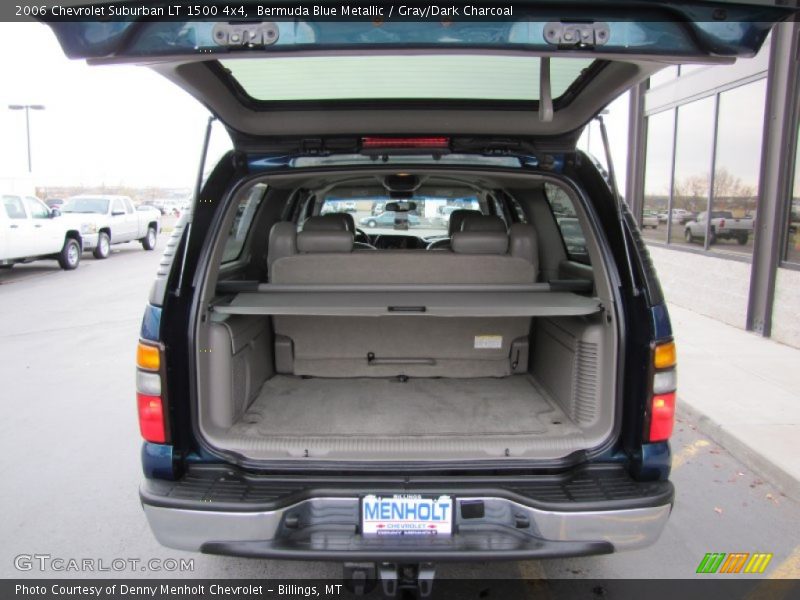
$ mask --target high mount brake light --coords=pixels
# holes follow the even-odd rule
[[[450,144],[450,138],[446,137],[365,137],[361,139],[362,145],[362,149],[409,149],[413,148],[424,149],[448,149]]]

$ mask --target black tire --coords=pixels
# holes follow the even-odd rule
[[[748,234],[743,234],[745,235],[741,235],[737,236],[737,241],[739,245],[746,245],[748,241]]]
[[[372,219],[367,222],[367,226],[371,228],[375,228],[377,226],[377,222],[374,220]]]
[[[64,245],[57,257],[59,265],[63,270],[73,270],[77,268],[80,262],[81,254],[81,248],[79,242],[73,238],[66,238]]]
[[[687,243],[694,243],[695,239],[692,233],[690,228],[686,228],[685,231],[685,239]]]
[[[109,235],[105,232],[100,232],[98,235],[98,243],[96,247],[93,251],[93,256],[97,259],[105,259],[109,257],[110,253],[110,240]]]
[[[146,235],[141,241],[143,248],[147,251],[151,251],[155,249],[157,242],[157,234],[155,228],[151,226],[149,227]]]
[[[709,234],[709,245],[712,245],[717,243],[717,236],[715,232],[716,231],[711,230]]]
[[[0,265],[0,269],[9,270],[13,268],[14,267],[14,263],[10,263],[12,264],[2,265]]]

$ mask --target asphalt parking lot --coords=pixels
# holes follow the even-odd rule
[[[0,371],[4,416],[0,421],[0,468],[5,480],[0,488],[0,577],[83,577],[92,576],[157,577],[165,573],[138,569],[106,573],[17,570],[15,556],[47,553],[53,557],[91,559],[109,565],[115,559],[194,558],[193,570],[168,574],[177,577],[218,578],[336,578],[342,573],[338,564],[252,560],[188,554],[163,548],[152,537],[138,502],[137,489],[141,477],[134,393],[134,357],[142,309],[165,241],[163,235],[155,252],[144,252],[138,243],[115,246],[109,260],[97,261],[87,254],[76,272],[62,272],[52,260],[0,271]],[[578,559],[438,566],[438,577],[489,578],[691,578],[706,552],[771,552],[774,556],[764,576],[799,576],[800,552],[797,536],[800,506],[699,432],[691,421],[679,420],[673,440],[675,459],[673,479],[678,493],[673,514],[660,541],[651,548],[629,553]]]

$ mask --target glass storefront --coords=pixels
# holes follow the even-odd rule
[[[648,116],[642,222],[643,234],[646,240],[713,252],[717,254],[752,255],[758,204],[758,191],[766,93],[766,79],[762,78]]]
[[[669,206],[672,175],[673,144],[675,121],[675,110],[668,110],[650,116],[647,120],[647,138],[645,164],[645,177],[644,204],[642,222],[642,233],[646,240],[666,242],[667,230],[667,214]]]
[[[787,240],[784,257],[784,261],[800,266],[800,129],[797,138],[797,146],[795,150],[794,177],[791,203],[789,211]]]
[[[722,234],[715,236],[713,250],[720,252],[731,252],[752,255],[754,239],[754,224],[757,217],[758,191],[766,93],[766,78],[721,93],[719,101],[718,129],[713,188],[712,217],[716,217],[714,222],[723,226]]]

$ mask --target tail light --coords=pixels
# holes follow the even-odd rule
[[[648,442],[658,442],[668,440],[672,434],[674,422],[677,380],[676,365],[676,351],[674,342],[670,341],[666,343],[656,344],[652,351],[653,375],[649,406],[647,413],[645,437]]]
[[[156,443],[165,443],[167,439],[167,432],[164,405],[162,391],[161,366],[161,349],[157,346],[140,342],[137,348],[137,368],[136,379],[138,416],[141,435],[146,441]]]

